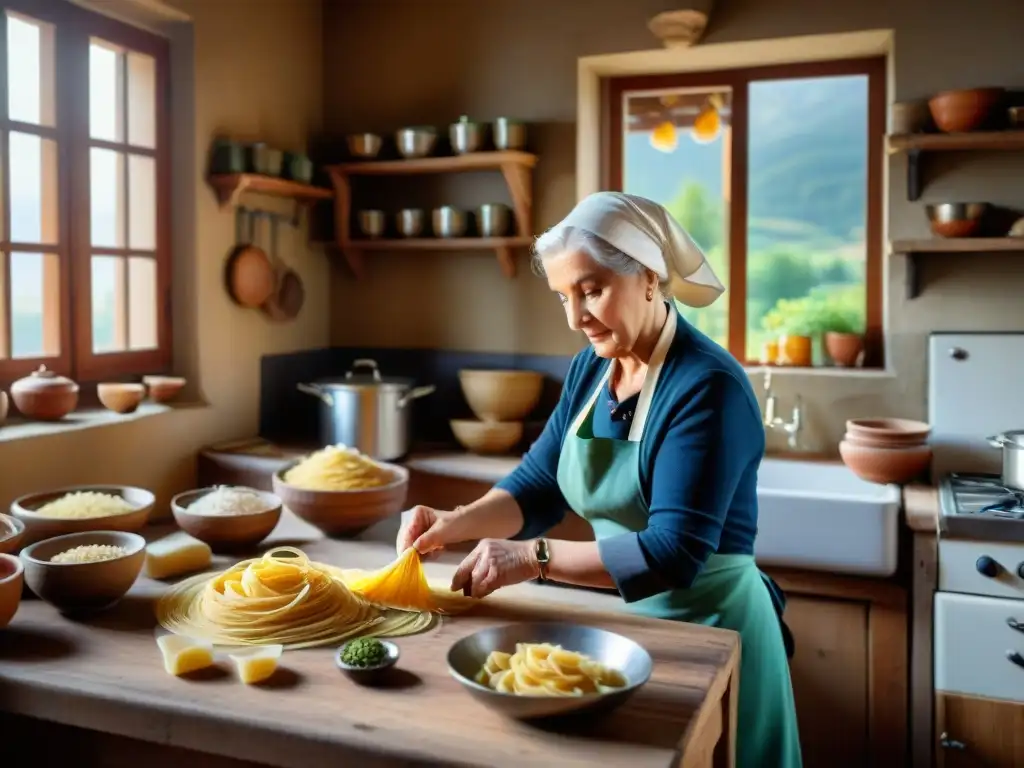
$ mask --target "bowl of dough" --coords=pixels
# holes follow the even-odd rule
[[[192,490],[179,494],[172,499],[171,506],[174,519],[181,528],[195,538],[208,544],[215,552],[228,552],[244,550],[255,546],[269,535],[278,524],[282,510],[282,500],[274,494],[247,487],[218,486]]]
[[[334,445],[315,452],[284,467],[273,476],[273,490],[286,508],[327,535],[340,537],[357,535],[376,523],[400,512],[404,507],[408,493],[409,471],[398,465],[374,460],[358,451],[343,445]]]
[[[15,500],[10,506],[10,515],[25,524],[25,544],[60,535],[92,531],[114,531],[137,532],[146,525],[155,501],[153,493],[143,488],[115,485],[82,485],[25,495]]]

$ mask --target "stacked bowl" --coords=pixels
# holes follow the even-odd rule
[[[470,452],[478,454],[506,454],[522,441],[524,429],[523,419],[535,408],[541,397],[543,386],[543,373],[524,370],[482,370],[464,369],[459,372],[459,380],[464,397],[477,419],[454,419],[449,423],[457,441]]]
[[[885,418],[868,418],[847,420],[847,431],[839,446],[840,454],[845,464],[860,478],[869,482],[884,484],[903,484],[913,481],[925,473],[931,463],[932,451],[927,442],[931,428],[927,423],[905,419]]]

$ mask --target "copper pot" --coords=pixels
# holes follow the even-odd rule
[[[48,369],[44,365],[28,376],[16,381],[11,385],[10,393],[15,405],[20,413],[27,418],[43,421],[57,421],[76,409],[78,403],[79,387],[75,382]]]

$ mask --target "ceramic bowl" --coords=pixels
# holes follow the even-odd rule
[[[376,462],[393,474],[394,482],[384,486],[361,490],[335,491],[315,491],[298,488],[287,484],[284,479],[289,470],[300,462],[295,461],[273,475],[273,490],[286,508],[327,535],[340,537],[357,535],[376,523],[400,512],[404,509],[408,493],[409,473],[407,469],[398,465],[381,462]]]
[[[142,401],[146,392],[145,385],[137,383],[99,383],[97,387],[97,396],[103,406],[112,411],[121,414],[128,414],[134,412]]]
[[[913,420],[890,418],[849,419],[846,424],[848,437],[853,438],[862,443],[883,447],[911,447],[925,444],[932,429],[928,423]]]
[[[842,460],[851,471],[865,481],[881,484],[903,484],[908,483],[922,476],[929,467],[932,456],[932,449],[927,445],[900,447],[882,447],[858,445],[846,440],[839,443],[839,450]]]
[[[40,541],[25,548],[21,554],[26,583],[32,592],[64,613],[75,614],[102,610],[116,604],[130,589],[141,572],[145,558],[145,539],[137,534],[118,531],[94,531],[64,535]],[[53,563],[51,557],[75,547],[86,545],[110,545],[125,548],[126,554],[115,559],[83,563]]]
[[[149,396],[153,401],[163,403],[171,400],[178,395],[186,383],[186,379],[178,377],[162,376],[143,376],[143,383],[149,392]]]
[[[9,513],[26,525],[24,544],[55,536],[86,531],[120,531],[137,532],[146,525],[156,499],[150,491],[134,487],[110,485],[81,485],[22,496],[13,502]],[[120,496],[132,506],[132,510],[114,515],[81,519],[64,519],[41,516],[34,511],[40,507],[65,495],[77,491],[89,491]]]
[[[4,514],[0,514],[0,554],[6,554],[17,553],[18,550],[24,537],[26,526],[21,520]]]
[[[539,372],[524,370],[486,370],[462,369],[458,375],[462,391],[470,408],[478,419],[485,421],[509,422],[522,420],[535,408],[542,394],[544,376]]]
[[[16,556],[4,553],[0,555],[0,630],[6,627],[11,621],[18,609],[22,597],[24,576],[24,567],[20,559]]]
[[[342,645],[335,654],[335,665],[356,682],[363,684],[368,684],[378,679],[390,669],[396,665],[400,655],[400,650],[396,644],[387,640],[379,639],[387,652],[386,658],[378,665],[371,667],[357,667],[349,665],[342,661],[342,655],[348,643]]]
[[[196,514],[188,510],[193,504],[217,488],[211,487],[187,491],[172,498],[171,507],[175,521],[182,529],[195,538],[206,543],[216,552],[228,552],[244,550],[254,547],[271,533],[279,522],[282,510],[282,501],[276,495],[254,489],[247,489],[259,495],[267,505],[263,511],[248,514],[219,516]]]
[[[460,639],[451,646],[447,658],[450,673],[470,694],[485,706],[509,718],[528,719],[557,716],[584,711],[607,711],[625,702],[650,679],[653,663],[650,655],[640,644],[626,637],[600,628],[559,622],[531,622],[513,624],[485,629]],[[565,697],[522,696],[496,691],[474,680],[492,651],[514,652],[518,643],[550,643],[560,645],[565,649],[583,653],[594,660],[616,669],[626,677],[627,686],[607,692]]]
[[[457,441],[470,452],[478,454],[506,454],[522,440],[523,432],[523,422],[495,422],[457,419],[450,421],[450,426]]]

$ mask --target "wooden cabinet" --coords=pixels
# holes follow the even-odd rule
[[[788,599],[785,619],[795,638],[796,651],[791,662],[791,672],[806,768],[863,768],[868,765],[868,603],[792,595]]]
[[[936,768],[978,768],[982,766],[998,768],[1024,765],[1024,704],[948,693],[937,693],[935,702]]]

